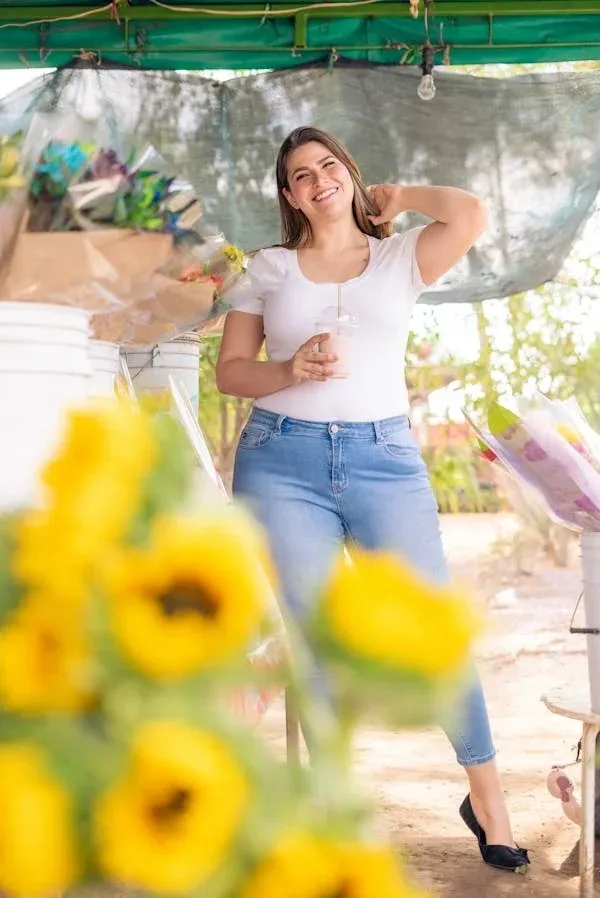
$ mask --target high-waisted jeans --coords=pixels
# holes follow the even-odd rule
[[[300,623],[345,542],[368,549],[394,551],[429,579],[441,583],[447,582],[449,575],[441,539],[437,506],[425,466],[406,415],[369,423],[332,422],[328,424],[299,420],[254,408],[240,439],[234,470],[234,495],[246,503],[266,529],[288,610]],[[449,715],[446,730],[461,765],[470,766],[490,761],[495,755],[484,695],[475,671],[466,692]]]

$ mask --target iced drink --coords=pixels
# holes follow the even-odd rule
[[[335,378],[347,378],[351,365],[352,352],[356,330],[356,321],[353,316],[342,309],[338,315],[338,307],[326,308],[316,323],[317,333],[328,333],[329,337],[319,342],[319,351],[324,353],[337,355],[337,360],[332,367],[333,372],[331,376]]]

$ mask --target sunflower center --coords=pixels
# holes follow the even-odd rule
[[[40,669],[45,672],[50,672],[54,668],[56,657],[60,647],[59,641],[56,635],[48,630],[43,630],[39,633],[38,642],[38,658]]]
[[[192,794],[189,790],[181,788],[176,788],[168,795],[164,801],[155,804],[150,807],[150,815],[153,821],[159,825],[169,825],[188,810],[192,799]]]
[[[205,619],[212,620],[217,617],[219,610],[219,602],[210,594],[203,589],[198,583],[182,582],[176,582],[164,593],[158,596],[158,602],[164,616],[168,618],[191,612],[198,614]]]
[[[327,898],[352,898],[353,891],[350,882],[346,881],[340,883],[336,888],[335,892],[331,893]]]

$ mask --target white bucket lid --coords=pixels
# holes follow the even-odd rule
[[[82,330],[88,330],[91,313],[79,308],[52,304],[28,302],[0,302],[0,326],[15,324],[47,327],[76,328]]]

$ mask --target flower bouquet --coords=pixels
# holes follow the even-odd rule
[[[226,310],[225,295],[241,274],[240,252],[213,237],[205,238],[201,232],[202,206],[190,185],[176,177],[153,148],[126,154],[89,136],[89,127],[78,121],[40,113],[23,139],[19,135],[0,137],[0,300],[46,302],[80,307],[94,314],[92,326],[95,338],[137,345],[151,345],[196,327]],[[191,279],[190,256],[202,271]]]
[[[163,414],[150,415],[124,401],[72,413],[60,451],[45,467],[41,505],[0,519],[0,890],[12,898],[46,898],[87,883],[102,883],[145,896],[202,896],[202,898],[281,898],[281,896],[364,895],[364,898],[425,898],[391,848],[373,838],[369,812],[352,787],[346,758],[330,729],[318,731],[311,764],[306,770],[285,764],[266,749],[253,725],[230,711],[231,690],[253,682],[260,690],[280,684],[280,666],[263,657],[248,665],[248,651],[262,628],[267,606],[260,560],[266,557],[265,539],[250,518],[232,506],[191,510],[188,483],[193,469],[186,442],[175,420]],[[428,695],[465,665],[472,626],[458,598],[420,583],[398,561],[366,555],[323,587],[312,646],[348,697],[367,671],[373,686],[393,676],[409,708],[424,691],[416,677],[428,682]],[[305,718],[316,720],[294,637],[287,672]],[[394,653],[389,630],[405,633]],[[383,633],[385,613],[393,611],[394,627]],[[366,586],[382,600],[365,602]],[[365,631],[366,605],[376,615]]]
[[[487,411],[487,427],[478,427],[470,417],[466,416],[478,438],[481,455],[493,462],[499,462],[515,477],[529,487],[543,503],[548,513],[556,521],[576,531],[600,531],[600,438],[589,426],[575,400],[564,401],[550,400],[538,393],[533,401],[520,400],[518,414],[496,403],[492,403]]]
[[[169,332],[171,317],[180,322],[190,322],[189,329],[201,330],[200,323],[211,328],[228,310],[227,294],[243,274],[243,255],[237,247],[227,243],[222,234],[199,238],[193,231],[175,235],[172,249],[166,262],[151,275],[152,295],[135,303],[135,319],[132,319],[128,308],[94,316],[92,322],[95,338],[127,345],[153,345],[172,336]]]

